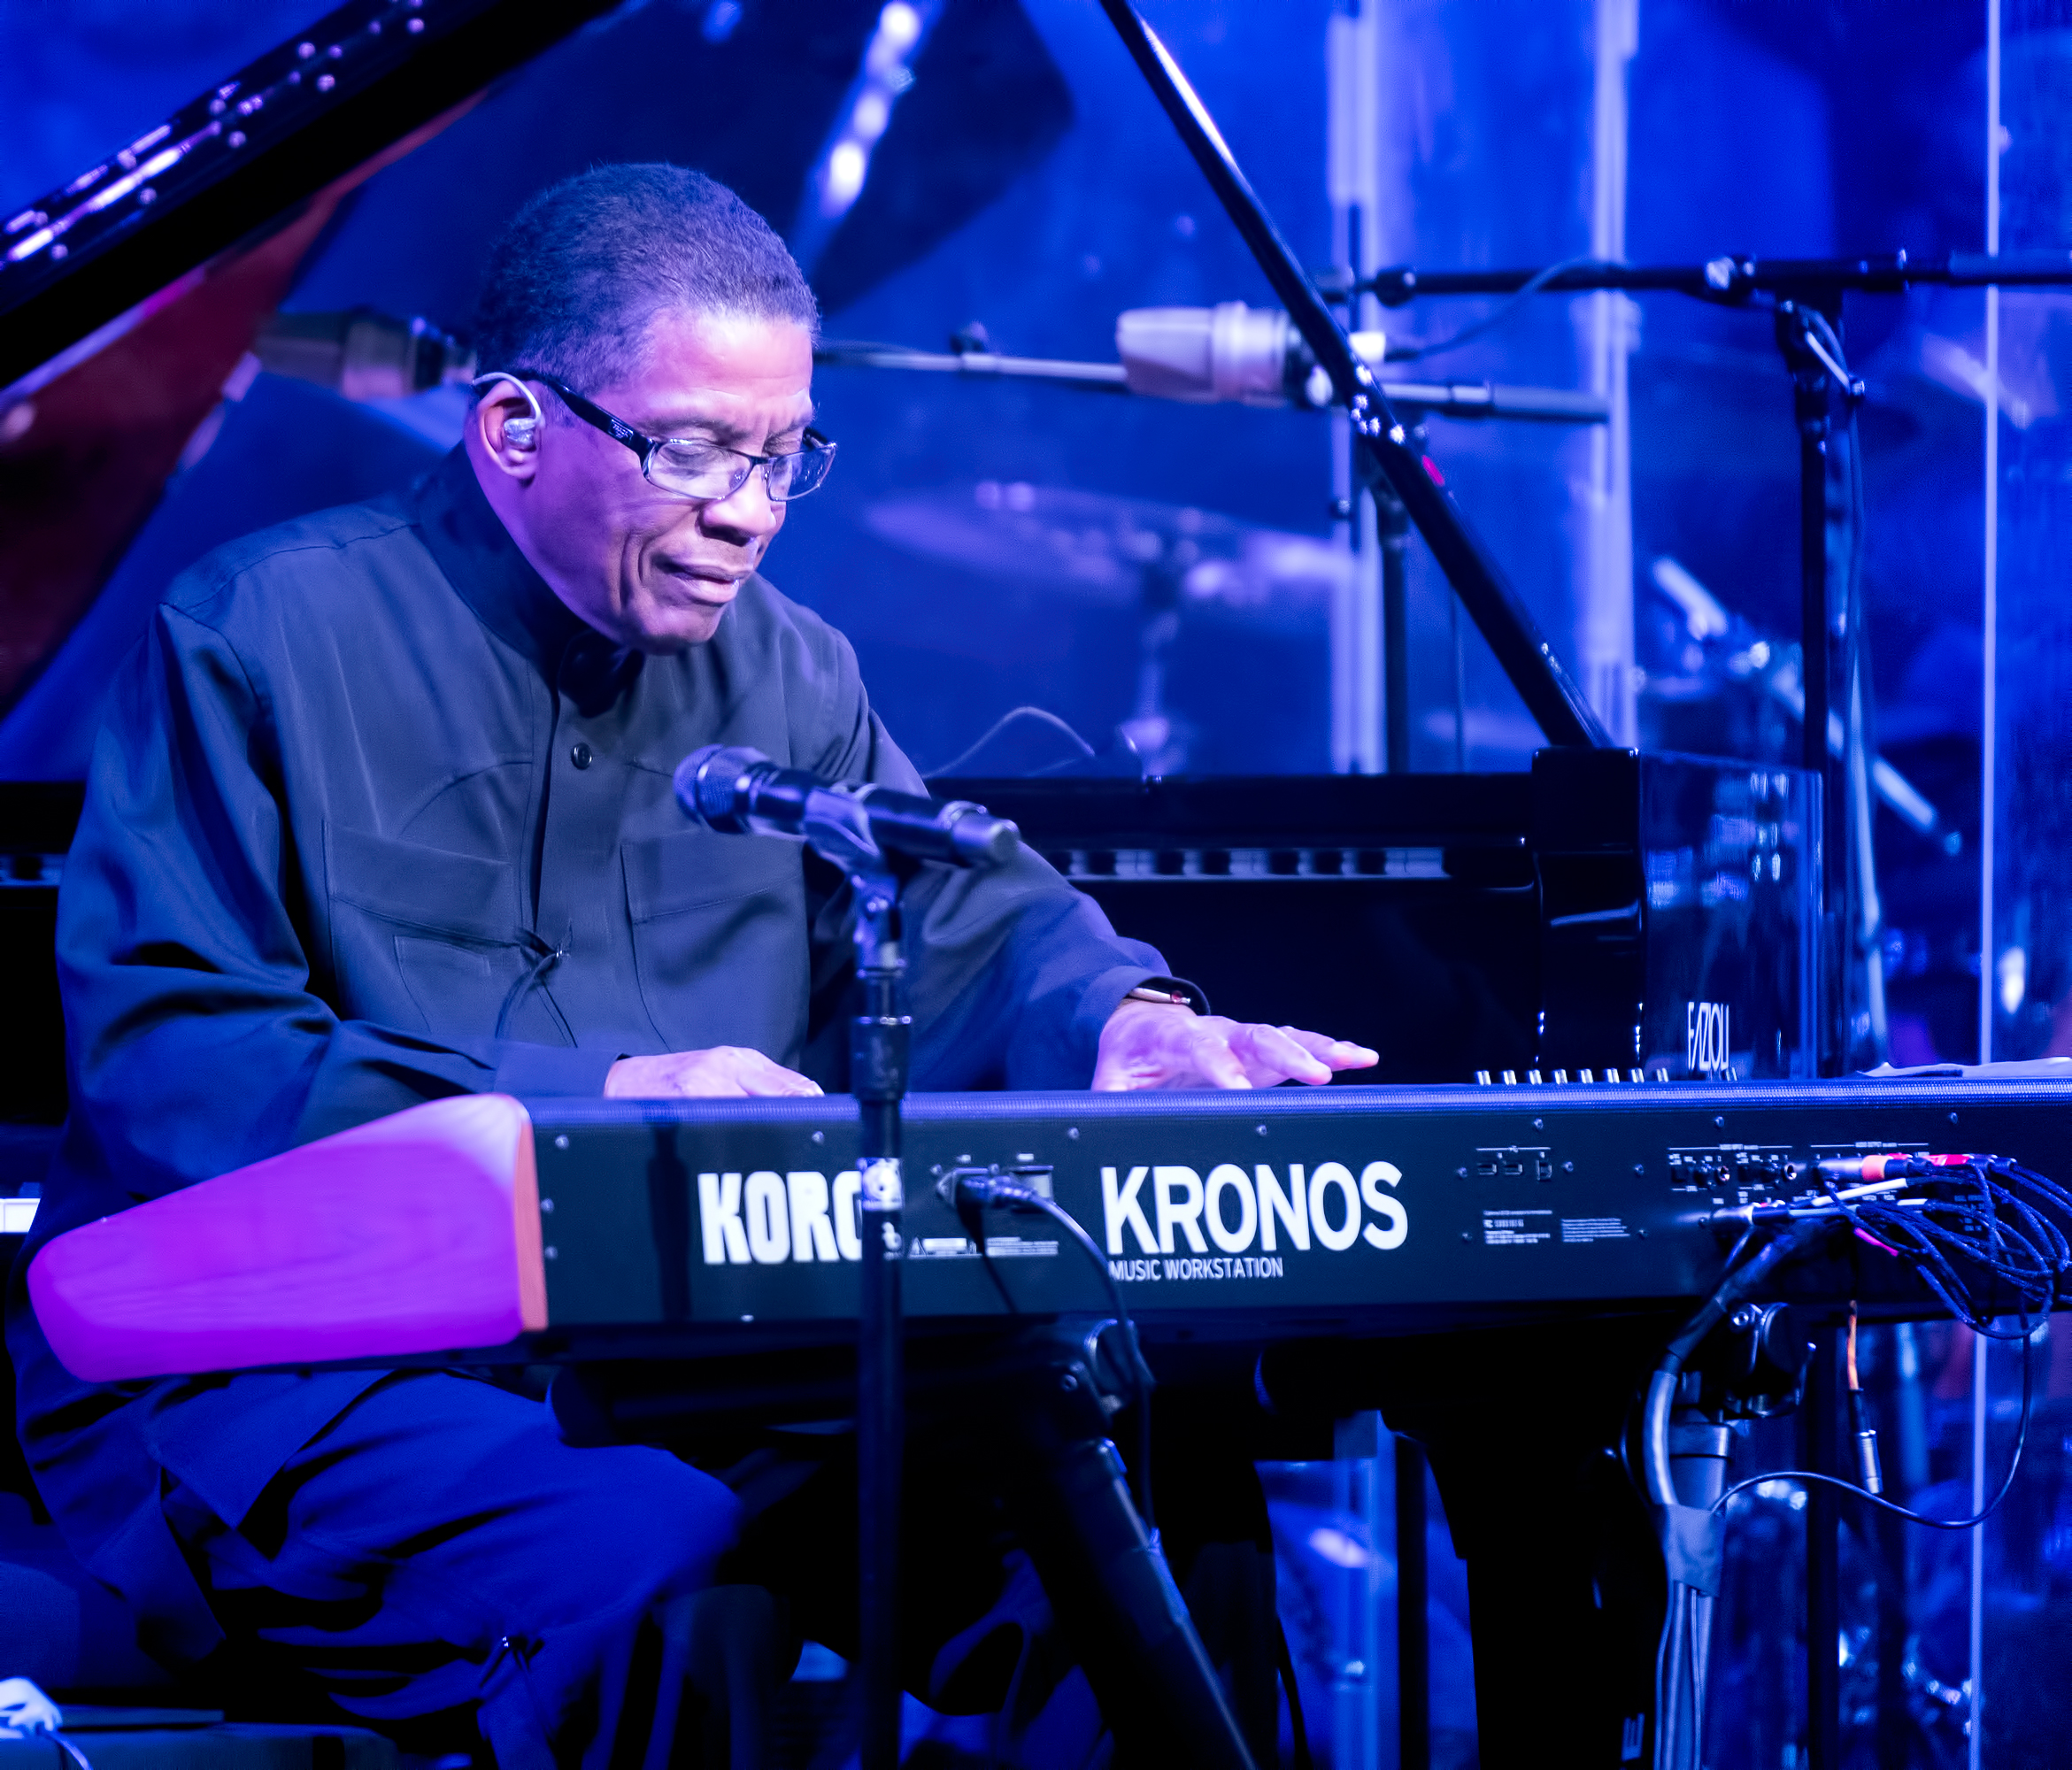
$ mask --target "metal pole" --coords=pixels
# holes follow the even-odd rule
[[[1906,1670],[1909,1623],[1908,1561],[1905,1521],[1882,1512],[1869,1521],[1869,1533],[1876,1548],[1877,1679],[1876,1761],[1880,1770],[1912,1770],[1915,1724],[1909,1712],[1909,1690]]]
[[[1430,1763],[1430,1715],[1426,1468],[1425,1456],[1417,1442],[1398,1435],[1394,1439],[1395,1520],[1398,1573],[1398,1682],[1399,1770],[1428,1770]]]
[[[1759,292],[1794,294],[1811,289],[1894,294],[1916,287],[2059,287],[2072,283],[2072,251],[2060,249],[2000,255],[1953,253],[1939,260],[1913,261],[1905,251],[1843,259],[1767,260],[1723,256],[1696,266],[1645,266],[1584,263],[1560,268],[1422,272],[1406,266],[1383,270],[1360,286],[1389,306],[1402,305],[1413,298],[1514,293],[1530,282],[1541,293],[1575,293],[1603,289],[1683,294],[1714,304],[1745,309]]]
[[[860,874],[855,880],[860,1011],[851,1026],[851,1085],[859,1112],[861,1283],[858,1374],[861,1727],[860,1755],[863,1770],[897,1770],[902,1709],[897,1584],[904,1416],[901,1258],[902,1253],[901,1100],[905,1089],[911,1023],[900,1002],[904,974],[895,881]]]
[[[1968,1770],[1982,1770],[1983,1700],[1983,1678],[1985,1555],[1985,1522],[1982,1522],[1971,1530],[1968,1607],[1968,1703],[1966,1726]],[[1971,1437],[1971,1512],[1974,1516],[1984,1510],[1986,1497],[1985,1453],[1989,1395],[1987,1359],[1989,1343],[1984,1335],[1974,1334]]]
[[[1332,1474],[1335,1506],[1366,1527],[1366,1542],[1375,1551],[1334,1581],[1333,1628],[1343,1655],[1331,1684],[1332,1714],[1329,1761],[1336,1770],[1385,1770],[1378,1723],[1384,1635],[1380,1608],[1382,1544],[1388,1540],[1382,1508],[1393,1503],[1383,1491],[1392,1487],[1392,1466],[1383,1463],[1393,1442],[1376,1412],[1365,1410],[1335,1422]]]
[[[1335,592],[1331,628],[1333,739],[1332,766],[1336,771],[1374,774],[1390,766],[1383,738],[1382,563],[1364,507],[1370,495],[1371,471],[1354,457],[1350,429],[1343,412],[1333,415],[1335,493],[1350,519],[1345,535],[1351,570]],[[1387,211],[1381,194],[1380,8],[1357,0],[1348,10],[1334,10],[1326,23],[1327,126],[1326,184],[1333,215],[1334,258],[1358,279],[1371,274],[1382,246],[1382,225]],[[1357,327],[1378,327],[1380,304],[1370,296],[1356,298]]]
[[[1386,727],[1385,766],[1390,773],[1411,771],[1411,721],[1409,689],[1407,549],[1410,524],[1403,504],[1383,484],[1373,488],[1381,568],[1382,648],[1384,679],[1383,704]]]
[[[1588,475],[1576,491],[1582,519],[1577,526],[1578,660],[1583,688],[1616,743],[1636,742],[1635,629],[1628,359],[1636,335],[1638,309],[1626,295],[1601,290],[1582,300],[1585,386],[1606,403],[1607,422],[1583,438]],[[1590,250],[1600,261],[1619,261],[1624,258],[1628,140],[1627,70],[1637,46],[1638,0],[1593,0],[1594,64]]]
[[[1984,515],[1983,543],[1981,829],[1981,934],[1978,1062],[1991,1062],[1998,958],[1995,912],[1997,846],[1997,705],[1999,290],[1997,285],[1985,289]],[[1998,258],[1999,250],[1999,164],[2001,152],[1999,0],[1987,0],[1987,108],[1985,250],[1989,258]]]
[[[1352,449],[1350,428],[1343,413],[1332,414],[1335,483],[1348,489],[1338,494],[1336,507],[1347,516],[1337,538],[1345,550],[1345,573],[1333,589],[1330,635],[1333,771],[1337,773],[1377,773],[1385,768],[1381,649],[1381,563],[1367,512],[1371,494]]]
[[[1831,711],[1833,608],[1829,566],[1829,484],[1833,435],[1832,410],[1839,393],[1820,357],[1809,346],[1806,319],[1796,302],[1781,303],[1775,319],[1775,336],[1792,375],[1795,419],[1799,438],[1799,525],[1801,591],[1801,671],[1805,700],[1802,722],[1802,766],[1822,780],[1822,875],[1817,889],[1820,920],[1815,947],[1818,1074],[1839,1074],[1846,1046],[1842,1021],[1846,992],[1839,963],[1845,920],[1838,912],[1837,885],[1849,875],[1852,851],[1846,843],[1846,777],[1831,762],[1829,738]],[[1829,295],[1838,317],[1840,294]]]
[[[1812,1770],[1841,1770],[1840,1723],[1838,1497],[1827,1483],[1807,1483],[1806,1524],[1807,1713],[1806,1757]],[[1837,1368],[1841,1349],[1836,1330],[1830,1325],[1816,1331],[1801,1416],[1806,1469],[1831,1474],[1838,1472],[1836,1423],[1844,1392]]]

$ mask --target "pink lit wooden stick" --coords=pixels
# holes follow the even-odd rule
[[[435,1101],[314,1143],[59,1235],[36,1254],[27,1278],[36,1315],[54,1351],[75,1376],[96,1381],[491,1347],[547,1324],[532,1124],[518,1100],[489,1094]]]

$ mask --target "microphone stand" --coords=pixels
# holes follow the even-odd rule
[[[979,381],[1028,380],[1101,395],[1144,397],[1130,388],[1123,364],[1014,357],[979,351],[930,352],[890,345],[823,340],[813,348],[815,366],[905,371]],[[1421,414],[1471,420],[1497,419],[1569,425],[1605,424],[1609,410],[1602,396],[1571,389],[1498,385],[1485,381],[1457,382],[1390,381],[1383,384],[1392,405]],[[1289,402],[1297,409],[1313,409],[1298,396]]]
[[[881,865],[850,875],[857,902],[855,939],[861,1000],[850,1030],[851,1081],[859,1108],[862,1260],[858,1374],[858,1435],[862,1770],[896,1770],[899,1758],[902,1689],[898,1657],[898,1545],[905,1420],[901,1278],[904,1196],[901,1172],[901,1102],[906,1089],[911,1026],[903,999],[905,963],[901,940],[898,880]]]
[[[1722,306],[1769,312],[1792,387],[1800,470],[1801,657],[1803,766],[1822,783],[1822,929],[1813,958],[1820,1072],[1835,1075],[1848,1065],[1849,972],[1860,966],[1865,1010],[1875,1026],[1883,1020],[1883,960],[1878,943],[1878,901],[1869,834],[1862,608],[1853,568],[1847,571],[1837,599],[1836,558],[1861,549],[1861,512],[1853,496],[1833,496],[1836,483],[1860,488],[1860,461],[1852,414],[1865,390],[1831,345],[1840,342],[1845,294],[1899,294],[1912,287],[2047,287],[2072,285],[2072,252],[2056,250],[2004,254],[1954,254],[1917,266],[1904,252],[1850,259],[1767,261],[1725,256],[1692,266],[1639,266],[1593,262],[1544,272],[1506,270],[1424,273],[1400,266],[1340,285],[1339,299],[1357,290],[1398,307],[1415,296],[1615,289],[1677,292]],[[1835,1615],[1835,1512],[1824,1500],[1809,1511],[1808,1614],[1817,1619]],[[1814,1736],[1835,1737],[1838,1697],[1831,1658],[1814,1649],[1808,1659]],[[1838,758],[1829,750],[1829,720],[1838,686],[1845,741]],[[1849,531],[1847,552],[1832,543],[1837,527]],[[1998,388],[1984,393],[1997,424]],[[1839,627],[1839,683],[1833,652]]]
[[[859,1280],[857,1413],[860,1720],[862,1770],[897,1770],[902,1717],[898,1582],[904,1435],[902,1101],[907,1088],[912,1022],[905,1004],[900,889],[924,858],[980,869],[1004,865],[1021,845],[1016,827],[966,801],[941,803],[868,786],[845,786],[779,764],[752,747],[707,744],[684,757],[673,775],[675,798],[694,823],[726,835],[800,837],[850,881],[859,1001],[850,1025],[851,1086],[859,1116]]]
[[[850,1028],[851,1086],[859,1110],[861,1248],[857,1415],[861,1770],[897,1770],[902,1713],[897,1583],[904,1431],[902,1098],[906,1091],[912,1023],[904,999],[905,969],[899,901],[902,881],[859,812],[852,819],[812,818],[805,830],[809,845],[848,876],[854,899],[854,942],[860,999]]]
[[[1695,266],[1653,266],[1607,262],[1580,262],[1549,271],[1504,269],[1422,273],[1406,266],[1383,269],[1364,281],[1324,281],[1325,292],[1338,300],[1350,292],[1373,295],[1385,306],[1398,307],[1419,296],[1517,293],[1530,284],[1537,293],[1576,293],[1611,289],[1641,292],[1678,292],[1721,305],[1748,306],[1763,296],[1799,298],[1815,291],[1899,294],[1913,287],[2048,287],[2072,283],[2072,251],[2060,250],[1999,254],[1951,253],[1939,259],[1915,262],[1905,251],[1847,258],[1768,260],[1726,254]]]
[[[1090,392],[1128,396],[1130,392],[1122,364],[1023,358],[985,351],[928,352],[902,347],[841,341],[822,341],[814,345],[813,358],[818,366],[874,368],[947,374],[961,378],[992,381],[1007,379],[1044,381]]]
[[[1820,1073],[1833,1075],[1852,1066],[1848,1029],[1857,1006],[1847,998],[1860,971],[1863,1012],[1882,1043],[1883,984],[1876,885],[1868,836],[1862,702],[1863,635],[1852,573],[1837,566],[1862,545],[1855,498],[1837,490],[1860,483],[1852,414],[1865,390],[1838,354],[1845,294],[1897,294],[1912,288],[2058,287],[2072,285],[2072,251],[2045,250],[2007,254],[1954,253],[1918,263],[1903,251],[1850,258],[1768,260],[1726,254],[1698,265],[1657,266],[1590,262],[1537,271],[1513,269],[1426,272],[1401,266],[1328,286],[1335,299],[1366,293],[1395,308],[1418,296],[1588,292],[1604,289],[1680,293],[1722,307],[1769,312],[1792,389],[1800,474],[1801,675],[1805,692],[1802,766],[1822,781],[1823,922],[1815,968]],[[1840,711],[1846,740],[1837,758],[1828,744],[1829,712]]]

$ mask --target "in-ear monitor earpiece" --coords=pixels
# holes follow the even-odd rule
[[[497,371],[480,375],[470,385],[479,395],[489,383],[508,381],[524,398],[530,411],[530,416],[505,419],[503,427],[504,440],[511,447],[522,450],[536,450],[544,415],[535,396],[523,380],[510,372]]]

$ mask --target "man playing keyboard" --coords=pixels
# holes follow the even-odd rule
[[[468,1091],[633,1097],[789,1096],[840,1088],[849,909],[841,881],[800,849],[689,828],[670,790],[676,761],[703,743],[744,744],[821,775],[921,790],[870,704],[848,642],[759,575],[790,504],[826,479],[836,449],[812,427],[815,301],[780,240],[732,194],[693,172],[649,165],[598,168],[538,196],[510,226],[489,266],[476,339],[483,374],[459,449],[409,495],[304,518],[220,550],[175,581],[115,687],[63,889],[59,937],[73,1106],[35,1239],[424,1100]],[[657,1449],[567,1447],[539,1401],[450,1372],[259,1374],[98,1388],[73,1379],[42,1341],[18,1274],[7,1319],[23,1440],[42,1493],[77,1554],[142,1617],[146,1645],[168,1665],[277,1680],[428,1750],[482,1735],[501,1766],[749,1761],[754,1720],[729,1697],[760,1625],[725,1566],[743,1509],[727,1484]],[[927,868],[907,897],[917,1088],[1256,1088],[1371,1065],[1374,1053],[1309,1033],[1223,1020],[1030,852],[990,875]]]

